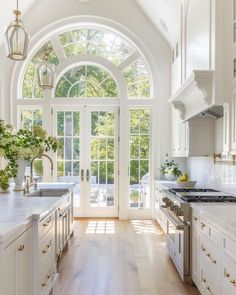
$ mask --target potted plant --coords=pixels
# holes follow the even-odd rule
[[[23,189],[22,185],[24,177],[25,167],[25,161],[31,159],[36,156],[41,156],[45,152],[46,152],[52,149],[54,153],[60,146],[59,141],[55,138],[47,135],[46,131],[40,126],[33,126],[32,130],[26,129],[21,129],[15,132],[12,127],[6,124],[2,121],[0,121],[0,156],[4,157],[8,162],[8,166],[4,169],[0,170],[0,187],[3,182],[5,188],[7,181],[9,185],[9,180],[14,177],[16,185],[14,189],[17,190],[21,190]]]
[[[160,170],[163,174],[167,180],[172,181],[176,180],[176,179],[182,175],[182,173],[180,169],[178,168],[178,164],[173,160],[168,160],[170,159],[166,158],[165,162],[162,164]]]

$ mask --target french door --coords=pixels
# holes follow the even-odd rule
[[[74,198],[75,216],[82,217],[114,217],[118,216],[118,107],[90,107],[86,106],[76,107],[55,107],[53,113],[55,130],[54,134],[59,138],[63,148],[57,152],[56,159],[56,177],[58,182],[71,182],[76,183],[74,191]]]

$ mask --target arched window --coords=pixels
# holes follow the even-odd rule
[[[83,28],[76,30],[72,30],[60,33],[55,36],[42,45],[33,56],[26,68],[22,85],[22,90],[20,98],[27,99],[37,99],[44,98],[44,90],[39,87],[37,79],[36,67],[41,61],[46,51],[50,51],[50,62],[56,66],[60,66],[61,62],[76,56],[87,55],[99,56],[107,60],[116,66],[121,72],[126,82],[128,98],[151,98],[151,90],[149,70],[144,60],[136,47],[130,42],[123,37],[114,32],[107,30],[92,28]],[[104,70],[96,66],[76,66],[64,74],[57,86],[55,93],[55,97],[114,97],[118,95],[118,91],[113,78]],[[55,44],[55,38],[57,41]]]
[[[118,92],[116,84],[114,80],[108,72],[96,66],[90,65],[83,65],[81,66],[75,67],[66,72],[62,77],[56,87],[55,97],[97,97],[95,98],[102,97],[118,97]]]
[[[86,215],[93,208],[100,208],[112,212],[117,209],[118,194],[127,195],[127,205],[130,209],[141,208],[150,208],[150,174],[152,162],[151,155],[152,119],[154,100],[150,70],[145,58],[135,43],[116,31],[102,25],[82,25],[77,28],[70,25],[54,30],[40,43],[35,51],[30,53],[30,59],[23,63],[21,69],[17,72],[20,78],[14,96],[17,100],[12,109],[17,111],[18,127],[31,128],[35,124],[44,126],[50,134],[57,136],[62,144],[62,149],[53,157],[54,164],[53,181],[73,182],[77,183],[74,197],[78,215],[85,209]],[[54,88],[45,90],[41,89],[38,84],[36,66],[41,63],[46,51],[50,51],[49,61],[55,65],[56,75]],[[48,180],[51,176],[48,169],[43,170],[42,160],[39,160],[34,168],[34,176]],[[110,215],[116,216],[116,212]]]
[[[125,61],[136,49],[128,42],[124,39],[118,35],[112,32],[106,31],[99,29],[84,28],[78,30],[68,31],[60,35],[59,36],[64,51],[67,57],[74,56],[81,54],[89,54],[101,56],[109,60],[115,64],[118,65]]]

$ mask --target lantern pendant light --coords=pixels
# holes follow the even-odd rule
[[[28,46],[29,40],[28,32],[27,31],[23,24],[22,20],[20,18],[21,13],[18,8],[18,0],[17,0],[16,4],[16,8],[13,12],[15,16],[15,20],[7,27],[4,38],[5,40],[5,44],[7,55],[10,59],[14,60],[18,60],[18,61],[26,59],[27,55]]]
[[[46,52],[41,63],[37,65],[37,71],[39,86],[43,88],[44,89],[52,89],[53,87],[55,75],[55,66],[49,62],[49,52]]]

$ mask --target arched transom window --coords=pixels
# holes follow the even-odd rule
[[[96,66],[90,65],[84,65],[75,67],[66,72],[62,77],[56,87],[55,97],[118,97],[118,92],[116,84],[114,80],[108,72]]]
[[[25,70],[20,98],[27,99],[37,99],[44,98],[44,91],[38,85],[36,69],[37,64],[41,62],[46,51],[50,50],[50,62],[55,65],[57,74],[60,75],[57,68],[60,67],[61,62],[81,55],[88,56],[93,55],[107,60],[114,65],[121,71],[127,86],[128,98],[151,98],[151,90],[149,70],[145,61],[135,46],[123,37],[114,32],[102,29],[88,28],[81,28],[81,29],[65,31],[54,36],[40,47],[36,53],[32,57]],[[74,66],[62,76],[54,91],[55,97],[114,97],[118,95],[118,91],[114,80],[109,73],[95,65],[84,65],[82,66]]]

